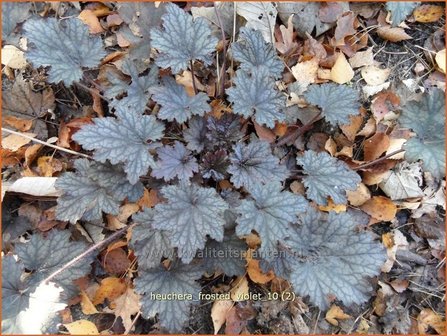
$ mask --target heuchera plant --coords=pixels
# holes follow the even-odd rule
[[[206,66],[212,63],[218,41],[205,19],[192,17],[174,4],[161,4],[157,11],[164,12],[160,25],[144,32],[144,37],[155,51],[155,62],[141,74],[130,56],[123,64],[122,70],[131,82],[109,75],[110,86],[103,93],[110,101],[111,116],[93,119],[93,123],[84,126],[72,137],[86,150],[92,151],[92,160],[80,159],[75,162],[74,170],[59,177],[55,186],[64,193],[58,200],[57,219],[73,223],[102,219],[103,213],[116,215],[124,199],[134,202],[143,195],[143,176],[156,183],[163,200],[153,208],[146,208],[132,217],[133,228],[130,244],[139,262],[134,286],[141,297],[143,318],[158,316],[161,326],[174,333],[181,330],[195,301],[176,300],[158,301],[150,294],[187,293],[197,297],[200,287],[198,281],[205,273],[224,272],[230,276],[243,274],[245,261],[241,256],[247,248],[243,237],[251,233],[257,233],[261,240],[259,251],[262,267],[288,280],[298,294],[322,309],[328,309],[330,296],[346,304],[361,303],[368,299],[370,288],[368,277],[376,276],[386,258],[384,249],[369,232],[359,232],[355,215],[349,213],[321,213],[310,204],[326,205],[329,198],[337,204],[347,204],[346,191],[356,189],[361,180],[359,175],[340,160],[325,153],[308,150],[295,154],[295,162],[287,166],[270,144],[255,137],[245,138],[241,120],[249,119],[270,128],[286,120],[286,95],[277,88],[276,80],[281,77],[284,67],[272,44],[265,42],[260,32],[246,28],[241,29],[238,40],[231,45],[232,57],[239,67],[233,79],[233,86],[226,89],[226,95],[233,111],[218,118],[209,114],[212,109],[207,95],[202,92],[192,96],[165,69],[163,78],[159,78],[159,68],[169,69],[173,75],[193,67],[197,61]],[[60,23],[53,19],[31,19],[23,25],[29,42],[28,60],[34,65],[49,67],[49,81],[69,85],[82,79],[82,69],[96,67],[105,53],[100,39],[89,36],[88,29],[79,19],[71,18]],[[86,248],[80,243],[69,242],[67,233],[54,231],[46,239],[36,236],[16,249],[18,261],[8,255],[3,266],[15,276],[2,280],[10,287],[2,293],[7,298],[3,318],[11,327],[21,311],[30,305],[29,296],[20,295],[24,289],[33,294],[42,279]],[[444,95],[437,93],[404,107],[400,124],[417,133],[406,145],[408,160],[424,159],[424,168],[439,177],[445,172],[443,125]],[[356,90],[332,83],[310,86],[304,96],[308,103],[319,108],[322,117],[334,127],[348,123],[350,116],[358,114],[359,106]],[[64,288],[63,296],[73,295],[72,280],[89,273],[90,265],[85,261],[52,281]],[[288,187],[294,179],[292,167],[301,169],[305,196],[292,193]],[[203,254],[208,249],[234,252],[222,259]],[[235,191],[222,190],[216,186],[223,178],[231,181]],[[147,107],[150,99],[160,106],[156,113]],[[24,282],[21,276],[25,269],[35,272]],[[175,129],[179,130],[172,141],[172,133]]]

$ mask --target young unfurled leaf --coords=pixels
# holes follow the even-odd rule
[[[184,138],[187,143],[187,148],[200,153],[204,149],[205,145],[206,137],[206,123],[204,118],[198,117],[193,117],[189,122],[189,127],[183,131]]]
[[[196,281],[202,276],[203,271],[195,266],[181,264],[177,262],[167,270],[161,266],[141,273],[135,281],[135,288],[138,293],[142,295],[141,299],[143,316],[146,318],[154,317],[157,313],[161,327],[167,328],[169,332],[179,332],[190,315],[190,307],[198,298],[201,287]],[[192,297],[187,297],[172,299],[160,299],[168,294],[185,295],[189,295]],[[156,295],[161,295],[157,300]]]
[[[158,266],[163,257],[170,258],[174,257],[174,251],[169,242],[169,232],[163,230],[153,229],[153,220],[154,210],[150,208],[146,208],[142,211],[132,216],[132,221],[138,224],[132,228],[132,237],[130,243],[135,255],[137,256],[139,269],[143,269],[147,270]]]
[[[441,178],[445,176],[445,170],[446,166],[445,159],[445,98],[443,92],[439,90],[435,90],[430,94],[425,94],[420,102],[414,101],[410,101],[403,107],[399,122],[401,126],[412,129],[416,134],[416,136],[408,140],[404,145],[406,159],[411,162],[422,160],[424,170],[429,171],[435,178]]]
[[[56,210],[56,218],[60,220],[69,221],[74,224],[80,219],[92,221],[102,218],[102,212],[118,215],[120,203],[127,197],[131,201],[137,201],[143,194],[143,185],[139,182],[133,185],[128,182],[125,174],[121,166],[113,166],[109,164],[102,164],[94,162],[90,162],[85,159],[77,159],[74,164],[77,172],[67,172],[57,179],[55,186],[58,189],[62,190],[64,194],[58,198],[58,204]]]
[[[407,18],[419,4],[419,2],[394,1],[389,1],[387,2],[386,3],[386,9],[391,12],[391,16],[392,26],[397,26]]]
[[[224,179],[229,165],[229,160],[226,150],[222,149],[215,152],[209,152],[205,154],[202,160],[201,168],[202,174],[204,178],[212,178],[217,181]]]
[[[23,280],[24,276],[24,268],[22,262],[17,262],[13,255],[8,255],[2,258],[2,334],[34,334],[57,333],[56,326],[60,319],[57,312],[65,308],[66,304],[60,302],[60,294],[63,288],[57,288],[54,283],[35,285],[29,286],[29,281]],[[33,323],[29,323],[31,319]]]
[[[39,234],[34,234],[28,242],[15,245],[15,251],[27,270],[32,271],[32,277],[29,281],[30,286],[37,285],[47,277],[73,259],[77,257],[87,249],[87,245],[83,242],[73,242],[69,240],[71,235],[70,231],[63,231],[51,230],[45,239]],[[90,263],[96,257],[94,253],[85,257],[82,262],[77,263],[73,265],[54,277],[52,281],[64,289],[63,297],[69,298],[78,292],[78,288],[72,281],[82,277],[90,272]]]
[[[40,19],[33,18],[26,21],[24,25],[25,35],[32,46],[27,54],[27,59],[36,66],[50,66],[49,75],[49,81],[53,83],[57,83],[62,81],[65,85],[71,85],[72,83],[81,79],[83,74],[83,68],[93,68],[98,66],[101,60],[106,54],[100,37],[90,37],[88,27],[80,20],[76,18],[71,18],[58,22],[56,18]]]
[[[272,155],[270,145],[264,141],[253,141],[248,144],[238,143],[233,147],[234,152],[230,157],[231,164],[227,171],[232,174],[231,181],[238,188],[243,186],[248,189],[260,183],[265,183],[273,181],[282,181],[286,179],[288,175],[288,170],[284,165],[280,165],[278,158]]]
[[[249,73],[253,73],[257,71],[261,68],[266,68],[270,76],[274,77],[276,79],[280,77],[284,68],[283,62],[281,60],[277,55],[274,46],[270,43],[266,43],[260,31],[242,27],[240,30],[240,41],[232,43],[232,50],[234,59],[241,62],[241,69],[242,69]]]
[[[307,190],[307,197],[320,205],[327,205],[327,198],[329,195],[335,204],[346,204],[346,190],[355,190],[361,181],[360,176],[352,170],[342,161],[332,157],[328,153],[322,152],[318,153],[310,150],[304,152],[303,156],[297,158],[297,163],[302,166],[304,172],[307,176],[303,178],[303,182]]]
[[[154,93],[153,99],[162,106],[157,116],[161,119],[171,121],[175,120],[179,123],[183,123],[189,119],[193,115],[203,116],[203,115],[211,110],[211,108],[207,102],[208,98],[206,94],[201,92],[192,97],[188,96],[184,86],[177,84],[173,78],[169,77],[165,77],[163,80],[163,86],[152,89]]]
[[[211,35],[212,31],[204,18],[197,18],[193,21],[193,17],[173,3],[166,6],[166,14],[162,16],[163,24],[163,29],[153,29],[151,32],[151,38],[152,46],[157,49],[160,53],[156,59],[156,63],[163,68],[171,68],[173,73],[177,73],[188,68],[189,62],[197,60],[204,62],[206,64],[210,64],[211,60],[211,55],[214,51],[218,41],[215,37]]]
[[[216,147],[227,146],[232,143],[239,141],[244,135],[241,129],[240,118],[236,115],[228,113],[224,113],[219,119],[212,117],[208,118],[207,123],[207,129],[208,131],[206,135],[209,141],[209,147]]]
[[[173,147],[169,146],[164,146],[156,150],[159,160],[157,163],[157,167],[153,169],[151,175],[160,179],[162,178],[166,181],[170,181],[176,177],[180,180],[189,180],[193,175],[193,173],[198,171],[198,165],[196,159],[191,156],[191,152],[185,148],[183,144],[177,141],[176,141]]]
[[[94,158],[102,163],[109,159],[112,164],[124,162],[124,169],[131,184],[135,184],[141,175],[145,175],[150,167],[156,167],[153,157],[149,151],[159,145],[152,142],[159,139],[163,136],[164,125],[158,121],[154,116],[143,115],[137,111],[126,108],[116,110],[117,119],[110,117],[93,119],[94,123],[83,126],[72,138],[83,146],[86,150],[95,150]]]
[[[165,230],[171,232],[170,239],[171,246],[178,248],[178,253],[183,262],[188,263],[193,259],[196,251],[204,248],[207,235],[218,241],[223,240],[223,228],[225,221],[223,217],[223,213],[228,207],[225,201],[218,195],[214,189],[200,187],[194,184],[189,185],[184,183],[178,185],[162,187],[161,192],[162,196],[167,199],[167,203],[163,203],[157,204],[155,208],[154,223],[154,228]]]
[[[246,261],[244,255],[247,250],[247,245],[244,240],[237,237],[231,230],[225,233],[222,243],[214,240],[209,240],[204,250],[198,252],[197,257],[200,258],[203,256],[205,270],[208,274],[212,274],[216,272],[222,272],[228,276],[239,276],[244,274]]]
[[[148,74],[140,77],[138,70],[133,62],[126,60],[128,61],[123,62],[122,68],[123,72],[131,77],[131,82],[130,84],[113,75],[113,72],[108,72],[107,76],[111,86],[105,90],[104,94],[107,98],[112,99],[111,105],[114,107],[118,106],[137,111],[144,111],[147,103],[152,93],[149,89],[158,85],[158,69],[155,65],[150,69]],[[116,99],[118,95],[121,95],[126,92],[126,96],[120,99]]]
[[[327,84],[315,85],[311,85],[305,94],[305,98],[309,103],[320,107],[323,115],[328,122],[333,125],[348,124],[350,121],[349,116],[359,114],[359,109],[360,105],[358,102],[358,96],[356,90],[345,85],[340,85],[332,83],[325,83]]]
[[[243,70],[238,70],[234,79],[235,86],[226,90],[229,100],[233,105],[234,112],[247,118],[253,115],[257,123],[266,125],[267,127],[272,128],[275,126],[275,121],[281,121],[285,120],[285,114],[283,110],[285,107],[285,97],[279,91],[275,90],[275,81],[270,77],[266,68],[262,67],[250,75]]]
[[[307,212],[300,216],[301,223],[285,244],[289,247],[294,258],[290,267],[290,280],[297,294],[304,297],[309,296],[311,302],[321,309],[328,309],[330,302],[330,297],[334,296],[346,305],[354,303],[360,304],[369,298],[370,286],[366,278],[380,274],[380,268],[386,259],[386,253],[381,244],[374,241],[370,233],[358,233],[353,230],[357,224],[351,215],[347,213],[337,214],[331,211],[327,217],[310,207]]]
[[[308,207],[308,203],[302,196],[286,191],[282,191],[282,185],[278,182],[273,182],[265,185],[259,184],[255,184],[249,191],[253,199],[242,200],[241,205],[236,209],[240,216],[237,220],[236,232],[238,236],[242,236],[247,235],[254,231],[258,233],[262,242],[259,250],[264,259],[271,260],[275,256],[271,253],[277,251],[277,243],[289,236],[289,224],[295,222],[297,214],[305,211]]]

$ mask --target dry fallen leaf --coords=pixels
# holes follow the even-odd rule
[[[214,330],[214,334],[217,334],[225,322],[226,321],[226,317],[228,313],[233,306],[234,302],[230,300],[218,300],[213,303],[213,305],[211,309],[211,316],[213,323]]]
[[[98,313],[98,311],[88,296],[85,292],[86,291],[81,291],[81,301],[80,303],[82,311],[84,314],[89,315]]]
[[[360,183],[357,188],[357,189],[353,191],[347,190],[346,195],[347,193],[347,198],[349,202],[352,206],[360,206],[362,205],[371,198],[371,194],[369,190],[364,183]]]
[[[351,318],[351,316],[347,314],[345,314],[341,308],[334,304],[330,308],[327,312],[325,316],[325,319],[331,324],[335,326],[339,326],[339,321],[337,320],[345,320]]]
[[[135,213],[140,209],[139,205],[134,203],[130,203],[124,205],[120,207],[120,211],[118,215],[114,216],[115,215],[107,215],[107,224],[108,229],[113,230],[117,230],[126,226],[126,223],[129,217]]]
[[[147,190],[145,187],[143,195],[137,202],[138,206],[142,209],[146,207],[150,208],[153,207],[160,202],[157,191],[155,189]]]
[[[390,91],[382,91],[375,96],[371,104],[371,110],[377,122],[381,121],[389,112],[394,111],[399,107],[400,103],[400,98],[394,93]]]
[[[2,48],[1,53],[1,63],[4,65],[9,67],[13,69],[21,69],[25,68],[27,64],[25,56],[23,51],[12,45],[6,45]]]
[[[425,4],[420,6],[413,11],[413,16],[416,22],[427,23],[436,22],[444,15],[445,9],[443,6]]]
[[[350,121],[348,124],[342,125],[340,127],[343,133],[347,138],[349,141],[353,142],[362,125],[363,121],[363,116],[359,115],[352,116],[352,115],[349,117]]]
[[[79,15],[78,18],[82,21],[89,27],[90,33],[94,34],[98,34],[104,32],[104,30],[100,23],[98,18],[92,10],[88,9],[84,9]]]
[[[253,124],[255,128],[256,133],[260,139],[269,143],[273,143],[275,141],[276,137],[276,136],[273,131],[268,128],[261,125],[257,123],[253,120]]]
[[[129,332],[132,326],[132,321],[131,316],[137,314],[140,308],[140,302],[139,297],[132,288],[128,288],[125,292],[113,302],[115,306],[113,311],[115,315],[121,317],[126,331]]]
[[[368,161],[372,161],[378,158],[385,152],[386,152],[389,146],[390,142],[389,136],[384,133],[376,133],[371,137],[364,142],[364,160]]]
[[[14,152],[18,150],[20,148],[31,142],[31,139],[26,138],[19,135],[13,134],[11,134],[2,139],[2,147],[9,150]],[[23,133],[23,134],[33,138],[37,135],[33,133]]]
[[[319,210],[327,212],[334,211],[337,213],[346,212],[347,207],[346,206],[345,204],[337,204],[333,203],[332,199],[330,199],[329,198],[328,203],[326,206],[320,205],[318,206]]]
[[[291,68],[292,73],[296,80],[300,85],[300,89],[304,91],[308,86],[310,84],[315,83],[317,78],[317,74],[319,67],[319,63],[318,58],[314,57],[308,60],[298,63]]]
[[[446,49],[443,49],[437,52],[435,57],[436,63],[440,70],[445,74],[446,72]]]
[[[277,34],[276,35],[275,33],[275,37],[279,37],[275,43],[275,48],[283,54],[285,54],[294,49],[299,45],[294,41],[293,40],[293,32],[294,28],[293,23],[293,13],[289,18],[287,24],[287,28],[283,25],[279,26],[280,32],[280,36],[276,36]]]
[[[343,53],[339,53],[339,54],[334,65],[331,70],[331,80],[339,84],[344,84],[350,81],[354,76],[354,72],[351,67]]]
[[[64,327],[67,328],[68,332],[72,335],[96,335],[100,334],[96,326],[93,322],[86,320],[79,320],[68,324],[64,324]]]
[[[396,215],[397,209],[396,205],[392,202],[389,198],[381,196],[374,196],[370,200],[366,201],[360,208],[360,209],[369,215],[373,218],[379,221],[390,221],[394,219]]]
[[[259,260],[256,260],[252,258],[252,254],[253,250],[249,249],[247,253],[247,272],[251,280],[256,283],[263,284],[264,284],[270,281],[275,278],[275,274],[271,271],[267,273],[262,272],[259,265]]]
[[[2,121],[11,126],[22,132],[25,132],[30,130],[32,126],[33,122],[32,120],[19,118],[12,116],[3,116]]]
[[[339,46],[345,44],[345,38],[348,36],[356,34],[356,29],[354,29],[354,21],[356,17],[356,15],[352,12],[347,12],[337,20],[337,25],[334,34],[334,36],[336,43],[335,45]]]
[[[373,65],[371,66],[367,66],[361,69],[361,73],[362,77],[366,82],[368,85],[375,86],[383,84],[388,78],[390,74],[391,70],[389,69],[383,69]]]
[[[131,264],[130,260],[129,260],[126,252],[121,248],[116,248],[105,254],[103,260],[103,264],[104,268],[109,274],[114,275],[121,275],[127,271]]]
[[[445,318],[436,313],[430,308],[425,308],[421,310],[421,311],[417,319],[418,324],[418,328],[419,334],[426,334],[430,326],[437,331],[440,335],[444,335],[446,330],[445,328],[446,326]]]
[[[109,277],[101,280],[100,286],[96,292],[92,301],[94,305],[102,304],[106,298],[111,301],[116,299],[123,294],[126,290],[127,286],[124,280],[119,278],[113,277]]]
[[[244,276],[237,279],[236,279],[234,287],[230,290],[231,299],[235,302],[241,301],[245,301],[244,296],[248,295],[249,291],[249,288],[247,278]]]
[[[364,51],[355,53],[355,55],[350,58],[349,57],[349,62],[352,68],[358,68],[364,66],[370,66],[374,64],[373,53],[373,47],[371,47]]]
[[[400,42],[406,40],[412,39],[412,37],[406,33],[404,29],[399,27],[383,26],[378,28],[377,28],[376,32],[382,39],[387,40],[391,42]]]

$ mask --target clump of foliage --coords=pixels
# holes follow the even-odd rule
[[[145,185],[160,186],[161,202],[132,216],[133,229],[130,243],[139,264],[134,286],[141,297],[143,318],[158,317],[161,326],[172,332],[179,332],[189,316],[190,306],[198,301],[172,300],[155,300],[151,294],[191,293],[195,299],[200,291],[199,278],[220,270],[230,276],[243,274],[245,260],[227,257],[223,260],[200,256],[205,249],[246,251],[245,237],[254,232],[260,237],[259,257],[265,270],[271,270],[291,283],[295,292],[323,310],[328,308],[333,297],[347,305],[366,301],[371,288],[368,278],[376,276],[386,258],[384,249],[369,232],[359,232],[355,215],[320,212],[315,206],[329,203],[347,204],[347,191],[355,190],[361,181],[360,175],[343,161],[326,153],[309,150],[288,152],[293,159],[286,164],[283,153],[274,149],[274,145],[255,136],[245,137],[244,123],[251,121],[270,129],[286,120],[286,96],[275,83],[285,69],[272,43],[266,42],[259,31],[246,28],[240,30],[239,39],[231,45],[232,56],[238,67],[231,87],[226,88],[225,95],[233,113],[224,112],[220,117],[213,116],[208,94],[201,92],[191,96],[174,78],[175,74],[199,64],[205,68],[213,62],[218,42],[206,20],[192,17],[174,4],[161,4],[161,26],[152,27],[148,40],[155,51],[153,64],[142,72],[128,58],[121,68],[131,82],[109,75],[110,86],[102,93],[109,99],[110,115],[94,119],[74,134],[73,139],[92,155],[92,159],[79,159],[74,164],[73,171],[62,174],[55,185],[63,194],[58,200],[56,219],[71,222],[100,220],[104,214],[117,215],[124,200],[134,202],[142,197]],[[81,81],[84,68],[95,68],[106,54],[100,38],[89,36],[87,27],[78,19],[70,18],[61,23],[54,19],[31,19],[23,25],[29,42],[28,60],[36,67],[48,67],[49,82],[69,85]],[[23,292],[33,293],[47,276],[84,250],[85,245],[69,241],[69,233],[53,231],[45,239],[35,234],[30,241],[16,247],[17,262],[10,254],[4,258],[4,279],[3,316],[6,331],[15,332],[12,321],[30,307],[30,297]],[[438,92],[425,95],[421,102],[410,102],[403,109],[400,124],[416,133],[405,145],[407,160],[423,160],[425,169],[440,178],[445,170],[443,126],[444,96]],[[307,102],[319,110],[324,121],[334,127],[347,124],[350,117],[358,114],[360,103],[355,90],[345,85],[333,84],[312,84],[304,95]],[[53,278],[53,282],[63,289],[61,298],[70,296],[74,291],[72,281],[85,275],[90,270],[89,259]],[[291,192],[290,183],[300,178],[305,188],[304,196]],[[231,197],[218,185],[221,180],[229,180],[237,191]],[[301,177],[294,176],[297,169],[303,173]],[[25,269],[31,273],[22,280]],[[165,76],[159,77],[159,66]],[[157,110],[149,108],[156,103]]]

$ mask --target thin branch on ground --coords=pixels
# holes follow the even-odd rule
[[[92,157],[86,154],[81,153],[52,144],[32,137],[22,133],[18,132],[5,128],[2,127],[2,131],[4,131],[11,134],[17,135],[48,147],[65,152],[71,154],[81,156],[90,159],[92,159]]]
[[[124,227],[115,232],[105,239],[93,245],[81,254],[51,274],[45,279],[41,282],[47,284],[53,279],[60,274],[65,270],[73,266],[90,254],[96,250],[111,242],[120,236],[128,230],[132,225]]]
[[[195,76],[193,64],[193,62],[191,59],[190,64],[191,71],[192,83],[195,96],[198,92],[195,81]]]
[[[221,71],[220,76],[220,90],[218,94],[221,99],[225,98],[224,97],[225,91],[225,83],[226,63],[226,58],[227,54],[225,40],[225,33],[223,27],[223,26],[219,12],[217,9],[216,4],[214,7],[215,12],[221,32],[222,36],[223,50],[223,59]]]
[[[372,166],[381,162],[397,154],[401,153],[405,151],[404,149],[399,149],[384,156],[375,160],[365,163],[357,167],[351,168],[354,170],[358,170],[366,168]]]

